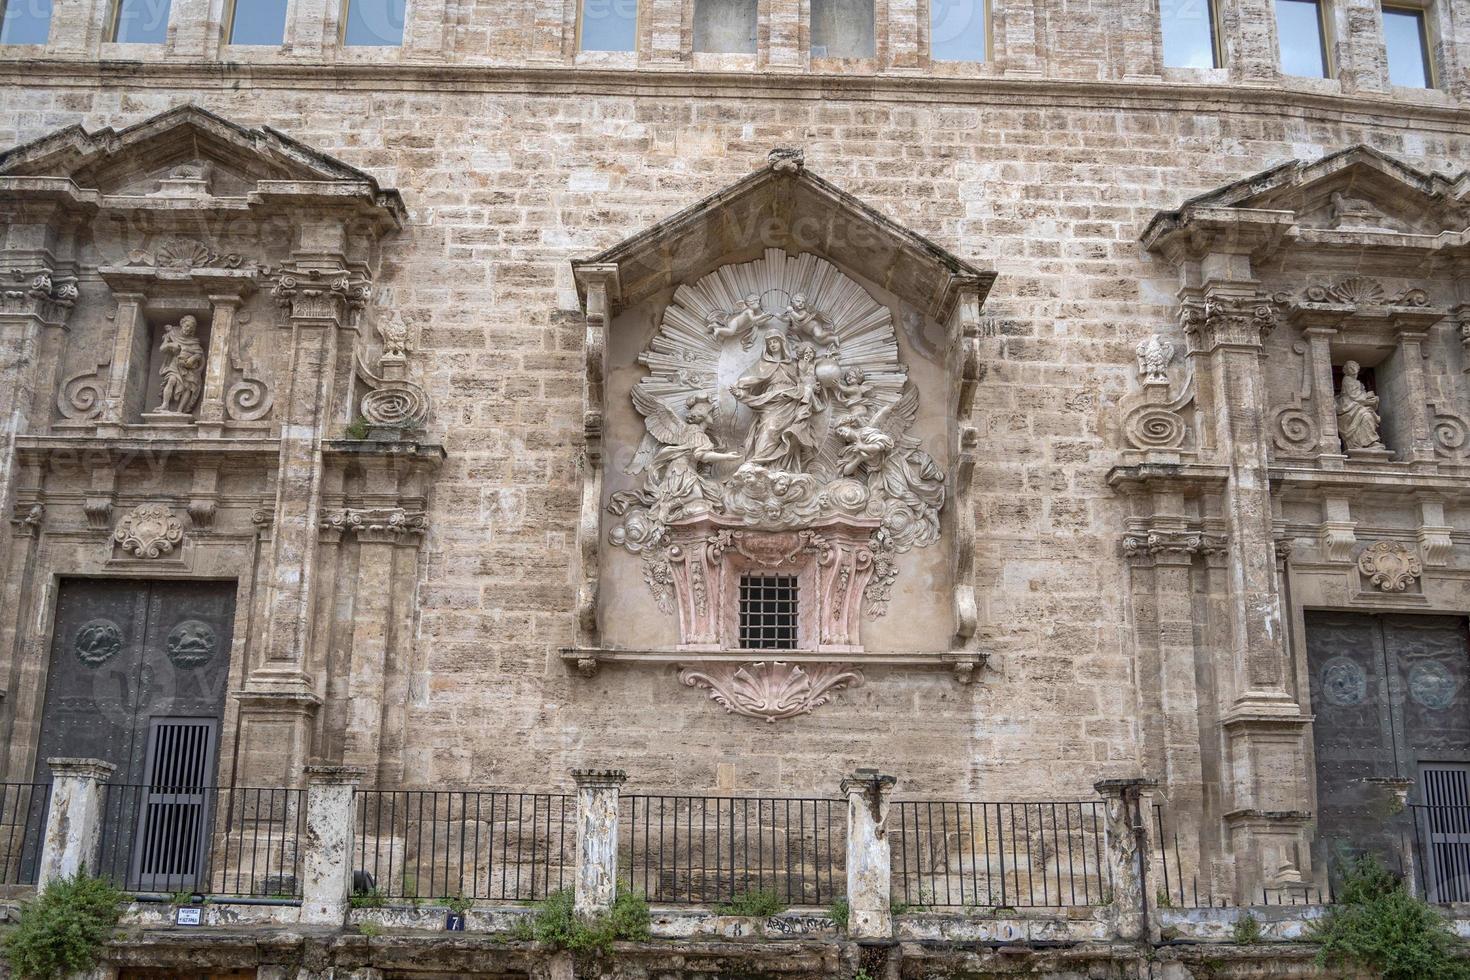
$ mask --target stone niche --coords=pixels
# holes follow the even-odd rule
[[[580,542],[579,643],[565,653],[586,673],[602,662],[633,660],[684,664],[687,684],[711,687],[726,709],[771,720],[777,716],[742,701],[709,677],[771,691],[861,683],[860,663],[945,664],[968,676],[978,662],[968,486],[977,437],[966,423],[978,373],[979,310],[993,278],[896,225],[805,169],[799,151],[774,151],[768,167],[575,268],[588,314],[587,449]],[[723,667],[698,669],[711,658]]]

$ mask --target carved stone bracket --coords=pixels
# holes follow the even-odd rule
[[[407,510],[401,507],[359,509],[349,508],[322,514],[321,527],[325,529],[369,535],[383,536],[395,540],[415,538],[426,534],[428,526],[425,512]]]
[[[1228,547],[1228,539],[1223,535],[1206,533],[1198,530],[1180,530],[1150,529],[1130,531],[1124,535],[1122,545],[1125,557],[1137,559],[1165,560],[1172,559],[1191,559],[1196,556],[1205,556],[1225,553]]]
[[[678,677],[683,685],[707,690],[711,699],[731,713],[763,720],[769,723],[810,713],[816,708],[829,702],[835,693],[849,687],[861,687],[865,681],[862,671],[846,664],[800,664],[777,661],[759,661],[742,665],[721,663],[682,667]]]

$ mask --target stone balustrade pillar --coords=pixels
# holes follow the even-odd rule
[[[102,784],[115,772],[115,766],[102,760],[74,758],[49,758],[47,763],[52,775],[51,794],[37,878],[37,889],[43,889],[53,880],[95,871],[101,838]]]
[[[1152,799],[1145,799],[1157,781],[1136,778],[1101,780],[1093,787],[1103,799],[1106,851],[1112,884],[1112,907],[1115,933],[1119,939],[1132,940],[1147,938],[1149,932],[1150,902],[1148,864],[1151,851],[1148,816]]]
[[[342,925],[349,906],[352,884],[352,856],[355,788],[364,776],[364,770],[350,766],[316,765],[306,767],[307,783],[305,827],[302,862],[303,882],[299,921],[303,923]]]
[[[871,769],[859,769],[841,781],[841,791],[848,801],[848,826],[846,863],[849,912],[847,931],[852,939],[890,939],[893,931],[890,897],[891,887],[891,854],[886,828],[890,804],[888,800],[897,778]]]
[[[617,848],[620,788],[628,776],[621,770],[576,769],[572,774],[577,787],[577,860],[574,907],[578,914],[591,914],[611,909],[616,893]]]

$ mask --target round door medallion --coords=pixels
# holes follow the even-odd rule
[[[73,642],[74,651],[79,661],[86,666],[94,668],[99,667],[118,653],[123,645],[122,631],[116,623],[106,619],[94,619],[84,624],[78,629]]]
[[[211,660],[217,648],[217,638],[212,626],[197,620],[186,620],[179,623],[169,634],[166,641],[166,648],[169,659],[176,667],[187,669],[203,666]]]
[[[1458,684],[1447,668],[1441,663],[1434,661],[1423,661],[1412,666],[1409,672],[1408,681],[1410,696],[1416,703],[1433,710],[1440,710],[1450,707],[1453,703],[1457,694]]]
[[[1362,704],[1366,697],[1367,678],[1363,668],[1356,662],[1346,657],[1335,657],[1324,663],[1321,673],[1321,685],[1324,698],[1330,705],[1342,707]]]

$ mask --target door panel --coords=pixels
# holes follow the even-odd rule
[[[1397,617],[1384,617],[1383,625],[1386,649],[1394,655],[1388,660],[1394,676],[1395,702],[1399,707],[1395,736],[1404,756],[1401,775],[1416,777],[1423,762],[1470,760],[1470,704],[1467,700],[1467,682],[1470,678],[1470,664],[1467,660],[1465,622],[1454,617]]]

